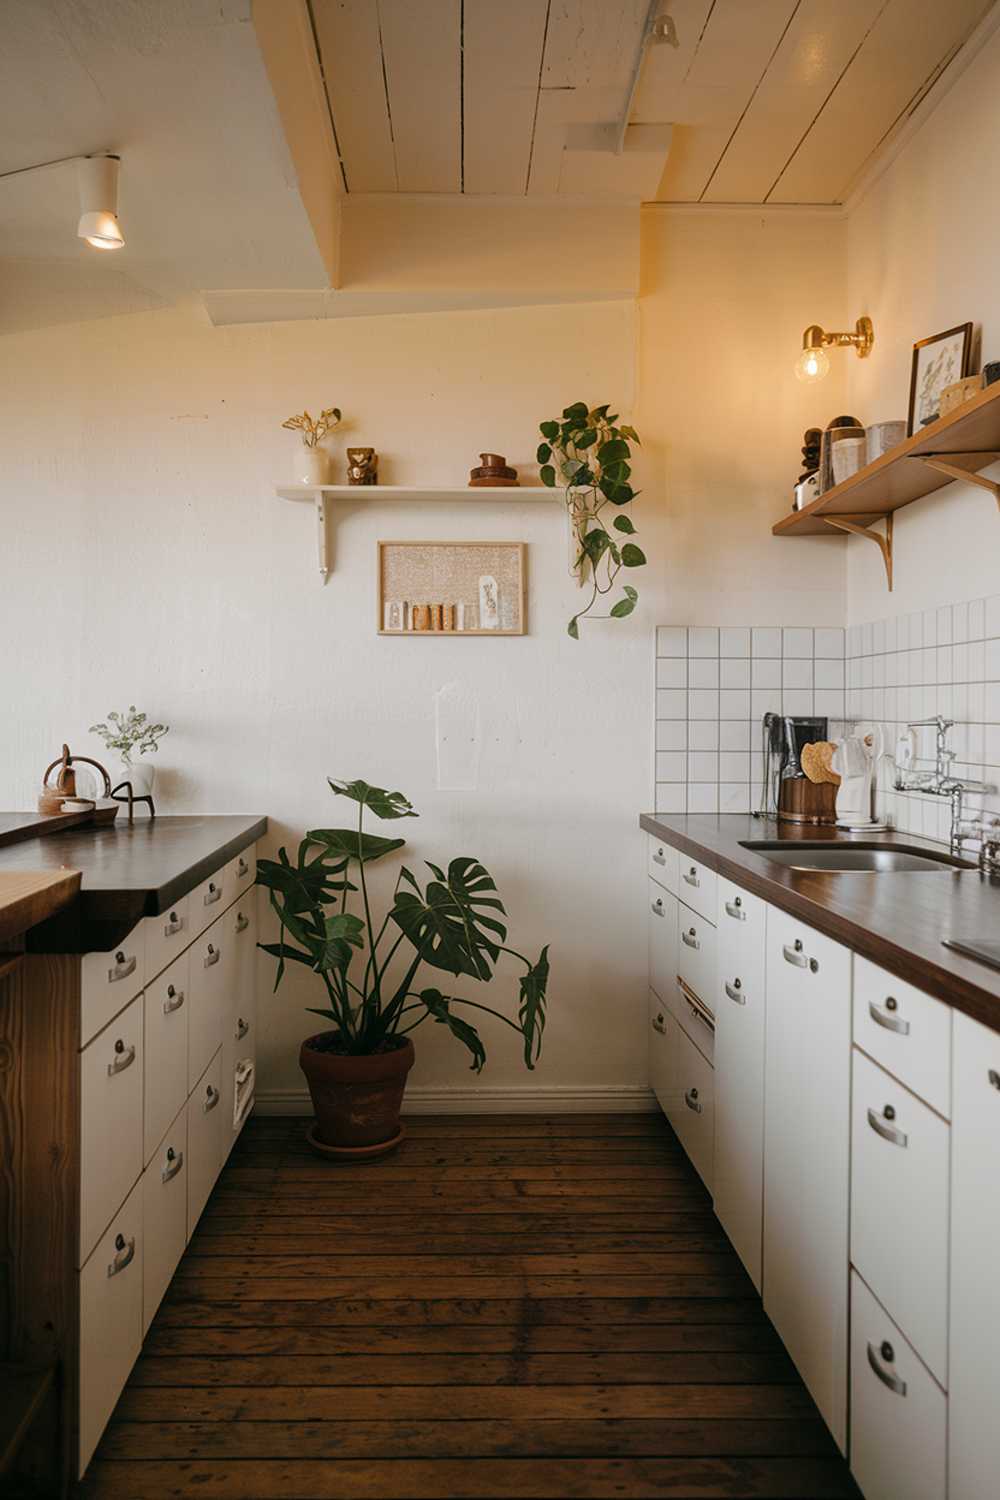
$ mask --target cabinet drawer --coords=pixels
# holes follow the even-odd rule
[[[716,1031],[713,1060],[716,1078],[714,1196],[715,1212],[759,1291],[762,1273],[765,992],[764,979],[764,904],[751,896],[734,909],[746,915],[734,919],[724,914],[724,902],[733,905],[736,888],[720,881],[719,971],[715,1004]]]
[[[1000,1424],[997,1420],[997,1351],[1000,1346],[1000,1278],[997,1274],[996,1255],[1000,1237],[1000,1194],[997,1190],[997,1165],[1000,1160],[1000,1034],[960,1013],[954,1015],[954,1074],[952,1140],[952,1202],[949,1397],[949,1500],[982,1500],[996,1492],[1000,1463]]]
[[[649,982],[661,1000],[666,1001],[676,987],[677,967],[677,900],[653,880],[647,880],[648,911],[647,915]]]
[[[81,1091],[80,1241],[78,1265],[82,1265],[142,1172],[143,1150],[143,1001],[137,997],[117,1019],[88,1045],[80,1057]]]
[[[190,892],[188,898],[191,936],[195,936],[200,933],[220,915],[232,898],[232,886],[231,867],[226,864]]]
[[[678,903],[678,915],[677,972],[684,982],[710,1010],[714,1007],[716,978],[717,932],[712,924],[686,907],[683,903]]]
[[[853,1016],[853,1041],[910,1089],[948,1119],[951,1113],[951,1061],[952,1009],[859,956],[855,960]]]
[[[186,949],[192,938],[189,911],[189,896],[184,896],[163,913],[145,919],[146,937],[146,969],[147,981],[158,975]]]
[[[716,923],[719,934],[720,954],[725,954],[735,962],[744,964],[751,963],[763,967],[766,926],[767,903],[722,877],[717,877]]]
[[[189,1017],[188,1087],[192,1089],[224,1041],[231,1000],[230,994],[232,954],[225,923],[218,920],[194,942],[189,952],[188,997]]]
[[[851,1470],[866,1500],[944,1500],[946,1488],[947,1399],[892,1320],[856,1273],[851,1274]]]
[[[228,899],[233,899],[244,891],[252,888],[256,877],[256,845],[253,844],[236,856],[227,866],[228,886]]]
[[[774,907],[767,908],[766,971],[763,1298],[766,1309],[841,1450],[846,1450],[848,1370],[848,1310],[851,1021],[851,952]]]
[[[668,1106],[670,1083],[670,1070],[672,1035],[676,1033],[676,1024],[670,1016],[665,1004],[650,988],[648,998],[649,1027],[648,1032],[648,1062],[649,1082],[662,1108],[666,1111]]]
[[[142,990],[146,971],[146,924],[142,920],[117,947],[106,952],[95,952],[84,955],[81,961],[81,1047],[86,1046],[130,1000]]]
[[[143,1174],[143,1218],[144,1240],[143,1271],[143,1336],[147,1331],[185,1248],[187,1237],[187,1106],[185,1102],[159,1143]]]
[[[143,1195],[141,1182],[137,1184],[79,1273],[80,1320],[78,1478],[82,1476],[140,1350],[143,1330]]]
[[[147,987],[144,997],[144,1043],[145,1065],[144,1110],[144,1163],[148,1161],[159,1145],[168,1125],[186,1101],[189,1090],[188,1064],[189,972],[189,953],[184,953]]]
[[[851,1260],[941,1384],[947,1386],[947,1322],[950,1129],[945,1122],[855,1048],[853,1061]]]
[[[680,899],[704,918],[714,923],[717,909],[717,874],[704,865],[691,859],[683,854],[679,854],[677,892]]]
[[[228,1130],[222,1105],[222,1088],[221,1084],[222,1054],[221,1047],[193,1090],[187,1105],[188,1134],[187,1183],[187,1234],[190,1239],[223,1163],[227,1142]]]
[[[671,1040],[676,1042],[672,1063],[669,1118],[690,1159],[710,1193],[713,1186],[714,1143],[714,1075],[712,1067],[683,1031],[677,1028]]]
[[[677,895],[679,853],[675,847],[647,834],[648,848],[648,874],[653,880],[673,894]]]

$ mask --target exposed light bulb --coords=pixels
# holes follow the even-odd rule
[[[822,379],[828,374],[830,366],[828,357],[823,349],[819,347],[804,348],[798,358],[795,365],[795,373],[798,379],[804,383],[809,384],[815,383]]]

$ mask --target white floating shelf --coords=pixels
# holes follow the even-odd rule
[[[353,502],[376,503],[380,501],[468,502],[502,501],[512,505],[524,503],[564,503],[562,489],[537,486],[442,487],[386,485],[321,485],[294,484],[277,488],[278,497],[288,500],[313,502],[316,506],[320,571],[325,580],[331,571],[330,532],[328,521],[331,514],[331,502],[346,500]]]

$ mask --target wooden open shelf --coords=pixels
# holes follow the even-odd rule
[[[558,487],[536,486],[476,486],[450,487],[444,486],[356,485],[321,485],[295,484],[278,488],[276,493],[282,499],[312,502],[316,508],[318,535],[319,567],[325,581],[331,570],[331,552],[329,519],[332,513],[331,502],[344,501],[367,503],[406,501],[475,503],[487,501],[502,502],[512,505],[526,503],[564,503],[564,491]]]
[[[955,410],[926,427],[803,508],[783,518],[771,528],[776,536],[828,535],[831,529],[852,532],[876,543],[882,552],[890,591],[892,587],[892,514],[897,510],[959,479],[989,489],[1000,506],[1000,483],[983,477],[979,471],[1000,459],[1000,383],[995,383]],[[871,522],[882,519],[887,521],[885,536],[870,529]]]

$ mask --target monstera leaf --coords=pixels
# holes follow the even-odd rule
[[[473,1058],[471,1070],[477,1073],[481,1072],[486,1060],[485,1050],[478,1033],[472,1025],[453,1014],[450,1008],[450,1002],[439,990],[431,988],[421,991],[419,997],[435,1021],[448,1027],[452,1034],[466,1046]]]
[[[270,890],[272,903],[280,915],[282,906],[292,913],[309,911],[333,899],[338,893],[357,889],[346,877],[348,858],[333,851],[322,852],[309,860],[310,848],[306,840],[299,847],[299,863],[293,867],[283,846],[279,851],[279,861],[259,860],[257,864],[257,883]]]
[[[538,961],[520,980],[520,1003],[518,1017],[524,1040],[524,1061],[529,1070],[533,1070],[534,1065],[541,1053],[542,1035],[545,1023],[545,1010],[546,990],[549,974],[548,944],[542,950]]]
[[[309,843],[326,848],[331,855],[368,863],[405,846],[405,840],[401,838],[393,839],[366,833],[357,829],[318,829],[307,832],[306,839]]]
[[[413,889],[398,891],[391,915],[425,962],[436,968],[485,980],[490,978],[502,944],[506,938],[505,911],[491,876],[477,860],[465,856],[451,860],[447,872],[428,862],[433,877],[422,894],[414,876],[404,868],[400,878]]]
[[[339,782],[328,777],[328,784],[335,794],[344,796],[368,808],[376,815],[385,820],[419,816],[414,810],[408,799],[400,792],[392,792],[372,786],[362,780],[356,780],[349,782]]]

